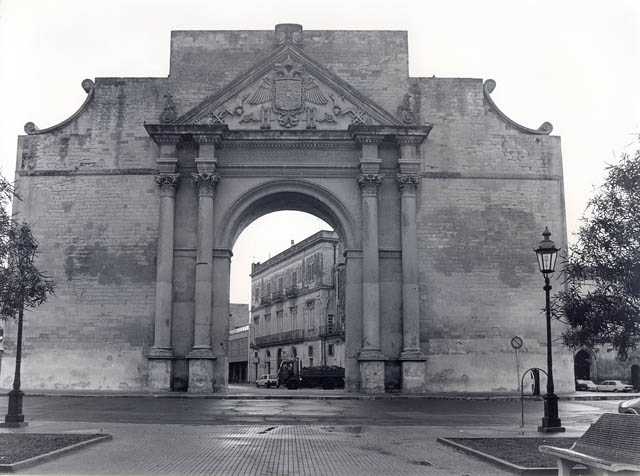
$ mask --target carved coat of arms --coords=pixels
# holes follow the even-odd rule
[[[302,64],[293,61],[289,55],[283,62],[274,64],[274,78],[264,78],[258,88],[248,102],[253,105],[257,105],[272,102],[272,107],[281,126],[288,128],[296,126],[300,119],[299,115],[305,111],[305,102],[321,105],[327,104],[327,100],[314,79],[305,75]]]

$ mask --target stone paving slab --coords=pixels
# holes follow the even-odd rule
[[[511,474],[484,462],[477,460],[438,443],[435,436],[459,434],[459,430],[429,427],[321,426],[297,425],[258,425],[202,426],[139,424],[108,424],[97,426],[93,423],[34,422],[27,431],[104,431],[113,435],[114,440],[17,473],[33,475],[158,475],[283,476],[332,475],[402,476],[423,475],[452,476],[498,476]]]

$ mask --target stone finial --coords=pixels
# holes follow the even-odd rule
[[[302,25],[298,24],[288,23],[284,23],[275,25],[275,38],[276,44],[280,45],[289,42],[299,46],[302,45],[303,38],[302,33]]]
[[[415,114],[413,111],[413,107],[412,94],[406,93],[403,98],[401,105],[397,109],[397,113],[400,118],[404,124],[413,124],[416,119]]]
[[[173,122],[177,118],[177,114],[175,105],[173,101],[173,96],[170,94],[164,94],[165,101],[165,105],[163,111],[160,115],[159,119],[161,123],[165,124]]]

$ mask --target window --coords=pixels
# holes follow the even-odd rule
[[[313,358],[314,350],[313,346],[309,346],[308,348],[309,364],[310,367],[313,367]]]
[[[283,311],[281,310],[282,311],[277,311],[276,315],[276,319],[277,333],[282,333],[283,331]]]
[[[297,314],[297,307],[291,307],[290,309],[291,323],[291,330],[295,330],[298,329]]]
[[[291,276],[291,285],[292,287],[296,287],[297,283],[297,271],[292,271]]]
[[[334,344],[328,344],[328,355],[330,356],[334,356]]]
[[[263,331],[263,335],[269,335],[271,332],[271,315],[269,314],[265,314],[264,317]]]
[[[332,332],[334,329],[334,315],[332,314],[328,314],[327,319],[327,328],[328,332]]]
[[[254,302],[259,302],[260,298],[259,291],[260,293],[260,291],[259,287],[255,287],[254,292]]]
[[[266,288],[266,295],[269,296],[271,295],[271,283],[269,283],[271,282],[267,283]]]
[[[312,258],[308,258],[307,260],[306,267],[306,278],[307,282],[311,282],[314,280],[313,271],[313,262]]]
[[[309,331],[310,330],[314,329],[315,325],[315,302],[316,301],[312,300],[306,303],[306,318],[308,326]]]
[[[281,277],[279,278],[278,279],[278,291],[282,291],[284,286],[284,279],[285,278]]]
[[[257,316],[253,318],[254,335],[257,336],[260,334],[259,329],[260,319],[259,321],[259,316]]]

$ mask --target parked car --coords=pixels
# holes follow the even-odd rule
[[[578,379],[576,379],[575,383],[575,387],[576,391],[596,391],[597,387],[595,383],[590,380]]]
[[[597,385],[597,390],[600,391],[625,392],[629,391],[630,392],[634,390],[632,385],[625,384],[618,380],[606,380]]]
[[[264,386],[268,388],[272,386],[279,387],[278,380],[278,375],[276,374],[265,374],[256,380],[256,387]]]
[[[634,398],[636,399],[627,400],[620,402],[618,406],[618,412],[620,413],[629,414],[640,415],[640,398]]]

